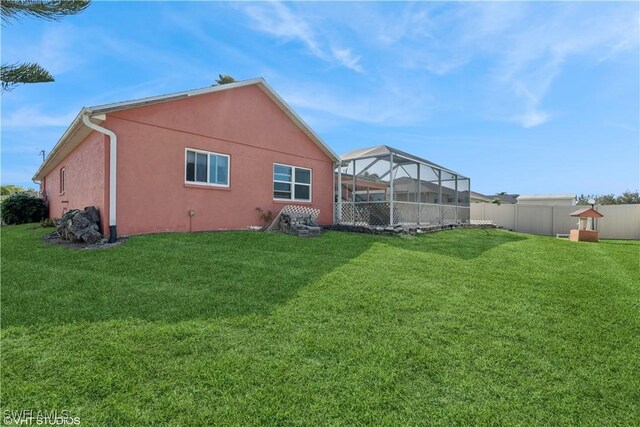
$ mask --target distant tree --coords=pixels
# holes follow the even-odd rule
[[[215,80],[214,86],[218,85],[222,85],[236,82],[236,81],[232,76],[219,74],[219,78]]]
[[[617,199],[618,204],[640,204],[640,195],[638,191],[632,192],[628,190],[624,192]]]
[[[492,202],[491,203],[493,204],[500,205],[502,204],[502,200],[499,198],[494,198]]]
[[[377,179],[379,179],[379,175],[378,174],[374,172],[375,173],[371,173],[368,171],[363,171],[365,172],[357,173],[357,174],[365,177],[369,177]]]
[[[56,0],[1,0],[0,5],[0,15],[2,19],[2,24],[19,21],[23,17],[35,17],[56,22],[65,16],[79,13],[89,6],[91,0],[76,0],[72,1]],[[2,91],[11,91],[17,84],[51,82],[55,80],[48,71],[36,63],[17,63],[15,64],[1,64],[0,69],[0,86]]]
[[[503,192],[505,191],[497,193],[497,195],[502,196],[507,195],[507,192]]]
[[[9,184],[7,185],[1,185],[0,188],[0,195],[10,195],[14,193],[27,191],[26,189],[20,186]]]
[[[599,195],[601,196],[596,197],[596,204],[601,205],[613,205],[618,204],[617,199],[614,194],[610,193],[612,194]]]
[[[601,205],[631,204],[640,204],[640,196],[638,191],[632,192],[629,189],[617,197],[613,194],[600,195],[594,194],[582,194],[578,197],[577,202],[578,205],[589,205],[589,200],[595,200],[596,204]]]
[[[580,194],[580,195],[577,199],[577,205],[589,205],[589,200],[594,199],[592,200],[596,200],[597,196],[598,195],[592,194]]]

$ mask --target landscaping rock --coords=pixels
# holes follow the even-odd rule
[[[82,215],[76,215],[70,222],[70,226],[68,226],[68,231],[70,232],[78,238],[82,238],[81,237],[85,229],[90,228],[91,224],[90,220],[86,216],[81,214]]]
[[[90,221],[95,224],[99,224],[100,222],[100,216],[99,212],[97,208],[93,206],[89,206],[84,208],[84,214],[87,218]]]
[[[435,232],[460,228],[469,229],[503,228],[492,224],[480,224],[480,225],[465,223],[457,223],[455,224],[429,225],[421,226],[412,225],[410,226],[385,226],[387,227],[377,226],[373,227],[366,225],[359,225],[337,224],[326,227],[328,229],[338,231],[342,231],[375,234],[386,234],[390,235],[399,234],[411,234],[411,235]]]
[[[96,243],[102,240],[103,238],[102,234],[96,230],[95,229],[91,229],[89,230],[85,230],[82,235],[82,240],[83,240],[87,243],[92,244]]]
[[[100,216],[97,208],[90,206],[81,211],[74,209],[64,214],[60,220],[56,221],[56,231],[60,238],[66,240],[73,242],[84,242],[92,244],[99,242],[103,237],[100,231]]]

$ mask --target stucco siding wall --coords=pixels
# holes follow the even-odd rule
[[[73,209],[82,209],[88,206],[95,206],[100,210],[102,231],[108,230],[106,213],[108,208],[105,204],[105,164],[106,160],[104,136],[93,131],[83,142],[57,164],[56,168],[45,177],[43,188],[49,205],[49,215],[53,218],[60,218],[64,212]],[[65,189],[64,194],[60,194],[60,170],[65,167]]]
[[[109,114],[104,126],[115,131],[118,136],[118,230],[121,235],[171,231],[243,229],[253,225],[262,225],[256,207],[275,214],[286,204],[298,204],[319,208],[321,212],[320,223],[328,224],[332,223],[333,187],[333,164],[326,154],[311,141],[262,90],[255,86],[250,86]],[[230,155],[230,185],[228,189],[185,184],[185,147]],[[273,201],[273,163],[282,163],[312,169],[312,203]],[[196,214],[192,218],[187,214],[193,209]]]

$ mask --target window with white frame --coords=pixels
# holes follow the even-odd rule
[[[279,200],[311,201],[311,185],[312,173],[311,169],[279,164],[274,164],[273,171],[273,179],[274,199]]]
[[[229,155],[191,149],[186,149],[185,154],[185,171],[186,175],[185,180],[188,183],[229,187]]]
[[[60,169],[60,194],[64,194],[65,192],[65,169],[64,167]]]

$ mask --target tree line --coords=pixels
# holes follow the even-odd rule
[[[578,197],[577,202],[578,205],[590,205],[589,200],[594,200],[596,205],[611,205],[634,204],[640,204],[640,195],[637,190],[634,192],[628,190],[616,197],[613,193],[601,195],[593,194],[582,194]]]

